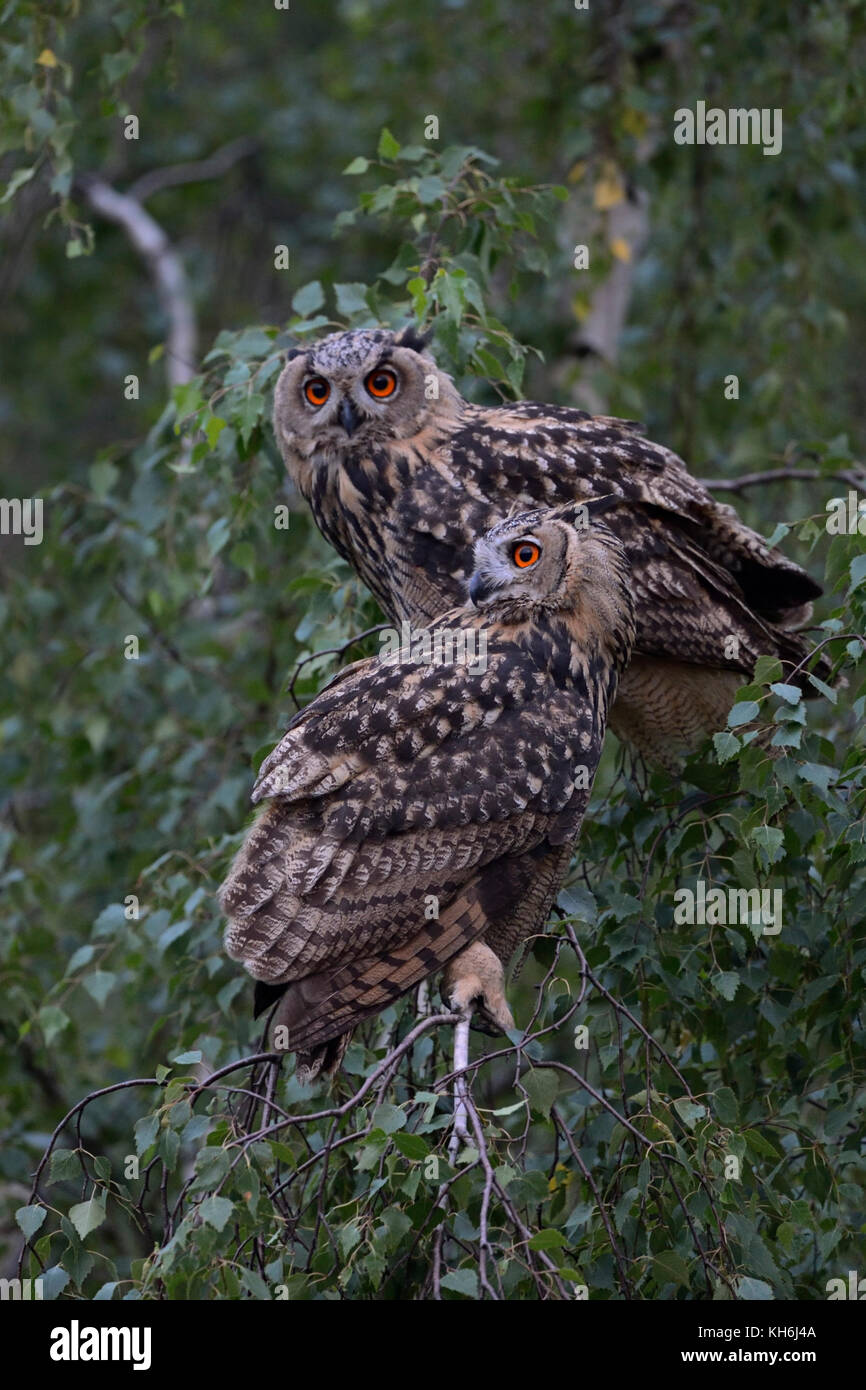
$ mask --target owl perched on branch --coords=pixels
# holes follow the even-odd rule
[[[309,503],[320,530],[368,585],[391,620],[428,623],[461,600],[476,538],[514,510],[595,499],[629,557],[637,615],[636,649],[611,715],[611,727],[650,760],[671,767],[709,731],[724,725],[736,688],[750,677],[760,654],[779,656],[790,678],[802,685],[804,673],[790,674],[809,657],[810,646],[792,629],[806,622],[821,587],[741,522],[732,507],[716,502],[672,452],[643,438],[638,425],[565,407],[528,402],[492,408],[467,403],[414,332],[366,331],[341,332],[291,354],[275,389],[275,433],[290,475]]]
[[[260,769],[252,800],[265,803],[220,892],[227,918],[226,950],[257,979],[260,1005],[282,995],[274,1020],[304,1079],[337,1069],[353,1029],[435,971],[447,966],[442,992],[456,1010],[478,1009],[490,1027],[513,1027],[504,992],[504,967],[518,945],[542,928],[567,870],[601,752],[608,708],[632,649],[634,618],[623,547],[604,524],[587,523],[585,507],[530,512],[501,523],[476,544],[469,603],[443,616],[434,635],[451,634],[459,655],[443,664],[416,664],[406,652],[370,658],[349,666],[299,715]]]

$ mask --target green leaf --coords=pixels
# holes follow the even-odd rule
[[[259,1273],[254,1270],[242,1269],[239,1273],[240,1282],[254,1298],[260,1301],[272,1301],[272,1292],[268,1285]]]
[[[781,680],[783,672],[782,663],[778,658],[762,654],[756,661],[753,678],[754,684],[768,684]]]
[[[19,188],[32,179],[36,171],[35,166],[17,169],[12,176],[0,200],[0,204],[7,202],[12,198]]]
[[[264,421],[265,403],[264,396],[258,392],[252,392],[244,398],[236,416],[236,424],[244,444],[248,444],[250,437],[254,428]]]
[[[791,529],[789,525],[780,522],[776,526],[771,534],[766,540],[767,547],[772,549],[779,545],[782,540],[788,535]],[[764,681],[768,677],[759,677]]]
[[[325,296],[321,283],[317,280],[313,280],[298,290],[292,301],[292,307],[295,312],[303,317],[308,317],[321,307],[325,301]]]
[[[529,1250],[538,1251],[544,1251],[566,1247],[570,1244],[563,1232],[554,1228],[543,1228],[532,1236],[528,1243]]]
[[[120,477],[120,472],[111,462],[102,460],[95,463],[88,468],[88,479],[90,487],[97,497],[103,498],[109,495]]]
[[[766,857],[768,863],[775,863],[785,856],[783,847],[784,837],[783,831],[779,828],[764,825],[753,828],[750,832],[750,838],[759,849]]]
[[[232,1202],[225,1198],[217,1195],[211,1195],[203,1200],[199,1205],[198,1209],[201,1219],[218,1231],[222,1231],[233,1214],[234,1206]]]
[[[653,1257],[653,1263],[659,1283],[673,1282],[687,1289],[691,1286],[688,1268],[685,1261],[676,1250],[667,1250],[659,1253]]]
[[[42,1290],[42,1298],[46,1301],[54,1301],[63,1292],[70,1279],[69,1273],[60,1265],[55,1265],[45,1270],[41,1276]]]
[[[823,797],[827,797],[829,791],[830,783],[836,780],[838,773],[835,769],[826,765],[807,762],[800,765],[797,770],[799,777],[818,788]]]
[[[344,175],[359,175],[365,173],[370,166],[370,161],[362,156],[357,156],[347,165],[343,171]]]
[[[817,690],[835,706],[838,698],[837,693],[834,689],[812,673],[808,673],[808,678],[813,687]]]
[[[73,1180],[81,1177],[81,1165],[78,1153],[74,1150],[62,1149],[56,1149],[52,1152],[49,1174],[49,1179],[51,1183]]]
[[[183,421],[198,411],[204,403],[201,391],[201,380],[197,377],[192,380],[174,388],[173,395],[178,421]]]
[[[341,1227],[338,1237],[338,1243],[341,1255],[345,1259],[361,1241],[361,1231],[356,1221],[349,1221]]]
[[[134,1134],[137,1156],[142,1156],[155,1141],[159,1130],[159,1116],[152,1114],[140,1118],[134,1125]]]
[[[595,897],[586,886],[577,882],[561,890],[557,901],[559,906],[568,916],[573,917],[589,925],[593,925],[597,920],[598,911]]]
[[[431,205],[439,202],[445,196],[447,189],[445,182],[437,176],[429,175],[421,178],[418,183],[417,196],[423,205]]]
[[[689,1129],[693,1129],[700,1120],[706,1117],[707,1111],[705,1106],[684,1097],[674,1100],[673,1106],[679,1116]]]
[[[742,747],[740,740],[733,734],[728,731],[721,731],[713,734],[713,742],[718,760],[722,764],[735,757]]]
[[[386,1103],[376,1107],[373,1113],[373,1127],[380,1129],[386,1134],[392,1134],[403,1128],[407,1121],[406,1113],[401,1107]]]
[[[444,1275],[441,1280],[441,1287],[474,1299],[478,1297],[478,1276],[474,1270],[464,1268],[451,1271]]]
[[[380,135],[377,148],[377,154],[380,159],[387,160],[394,160],[399,155],[401,147],[399,143],[387,128],[383,128]]]
[[[211,449],[215,448],[217,442],[224,429],[227,427],[227,422],[218,416],[212,415],[207,421],[204,427],[208,444]]]
[[[114,973],[105,971],[95,971],[83,977],[81,983],[90,996],[103,1008],[117,981],[117,977]]]
[[[211,525],[208,529],[206,538],[209,553],[213,558],[222,550],[230,538],[231,524],[228,518],[220,515]]]
[[[348,318],[363,312],[369,312],[369,307],[366,300],[367,286],[359,283],[338,283],[333,285],[338,313]]]
[[[739,1116],[739,1108],[736,1096],[731,1088],[723,1086],[714,1091],[713,1102],[713,1109],[717,1119],[723,1124],[732,1125],[737,1123]]]
[[[230,1159],[228,1152],[220,1147],[212,1146],[206,1146],[200,1150],[196,1157],[195,1164],[196,1177],[193,1186],[194,1190],[217,1186],[229,1171]]]
[[[15,1213],[17,1224],[24,1234],[27,1240],[31,1240],[41,1227],[46,1219],[47,1213],[46,1208],[35,1205],[27,1205],[17,1209]]]
[[[404,1133],[394,1133],[394,1145],[403,1156],[413,1161],[418,1161],[427,1157],[430,1152],[430,1148],[424,1138],[416,1134]]]
[[[780,682],[775,682],[769,686],[771,691],[791,705],[795,705],[799,704],[802,698],[802,691],[796,686]]]
[[[732,1001],[741,982],[739,975],[735,972],[727,971],[723,972],[717,972],[712,976],[711,983],[716,992],[728,1001]]]
[[[104,1195],[95,1193],[89,1200],[75,1205],[70,1209],[68,1216],[83,1242],[90,1233],[104,1222],[106,1213]]]
[[[545,1118],[549,1118],[551,1109],[558,1095],[559,1083],[556,1073],[549,1069],[533,1069],[520,1079],[525,1089],[532,1109]]]
[[[728,724],[732,729],[753,721],[759,717],[760,707],[756,701],[747,700],[734,705],[728,717]]]
[[[781,1156],[777,1149],[762,1135],[754,1129],[744,1130],[744,1135],[749,1148],[760,1155],[777,1161]]]
[[[866,553],[855,556],[851,561],[850,566],[850,583],[847,591],[849,595],[866,580]]]
[[[66,1029],[70,1022],[70,1017],[57,1005],[46,1005],[39,1009],[36,1017],[45,1038],[46,1045],[51,1046],[60,1033]]]
[[[737,1286],[737,1297],[742,1300],[759,1301],[769,1301],[775,1298],[772,1286],[761,1280],[747,1276],[739,1279]]]

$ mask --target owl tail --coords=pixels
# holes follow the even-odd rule
[[[477,872],[442,910],[439,918],[424,922],[415,933],[381,954],[351,960],[284,985],[258,983],[256,990],[257,1013],[280,998],[271,1026],[271,1043],[275,1050],[297,1052],[297,1076],[303,1082],[314,1080],[320,1074],[333,1075],[340,1065],[354,1028],[366,1019],[381,1012],[424,979],[439,970],[489,930],[492,920],[515,908],[535,871],[535,859],[530,854],[506,866],[498,859]]]
[[[307,1053],[298,1053],[296,1059],[296,1075],[301,1084],[311,1084],[320,1074],[332,1079],[339,1069],[352,1035],[350,1031]]]
[[[492,909],[503,910],[515,887],[496,866],[488,866],[462,887],[457,897],[444,908],[439,919],[425,922],[416,933],[383,955],[361,958],[286,985],[273,1018],[270,1037],[275,1050],[297,1052],[297,1073],[300,1081],[310,1081],[321,1074],[332,1075],[339,1066],[355,1026],[382,1011],[425,978],[440,969],[487,930]],[[279,986],[267,986],[268,998],[271,1003]]]
[[[321,992],[310,989],[313,982],[326,977],[310,977],[294,985],[275,985],[261,981],[256,981],[254,999],[254,1014],[256,1018],[277,1002],[278,1006],[269,1029],[271,1038],[278,1041],[286,1034],[277,1034],[278,1027],[291,1030],[299,1026],[312,1003],[311,994],[316,993],[321,997]],[[331,1078],[337,1073],[352,1035],[352,1029],[308,1051],[298,1051],[296,1058],[296,1073],[301,1084],[310,1084],[321,1075]]]

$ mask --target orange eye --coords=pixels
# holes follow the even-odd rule
[[[309,403],[317,407],[323,405],[327,400],[330,394],[330,384],[322,377],[313,377],[304,385],[304,393]]]
[[[397,388],[397,376],[391,369],[381,368],[370,373],[365,382],[366,388],[370,395],[378,399],[383,399],[392,395]]]
[[[540,557],[541,551],[537,544],[529,542],[520,542],[513,548],[512,557],[515,564],[521,568],[530,567],[536,563]]]

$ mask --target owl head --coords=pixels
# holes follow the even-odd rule
[[[593,517],[593,502],[523,512],[499,523],[474,543],[474,569],[468,584],[468,596],[475,607],[493,610],[493,614],[514,622],[542,610],[575,618],[587,631],[633,634],[633,604],[628,585],[628,563],[622,545],[609,528]]]
[[[397,333],[384,329],[348,331],[333,334],[303,349],[292,350],[276,386],[274,416],[276,437],[290,469],[321,459],[341,458],[349,449],[364,451],[377,443],[416,436],[445,400],[460,401],[451,379],[438,368],[426,349],[426,339],[410,328]]]

